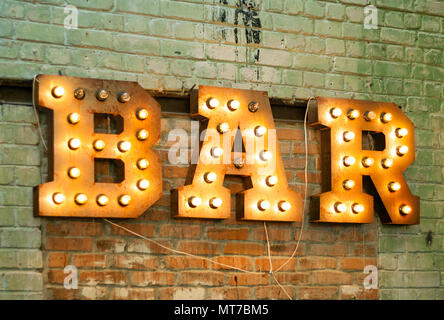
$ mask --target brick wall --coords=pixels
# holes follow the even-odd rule
[[[422,0],[334,0],[330,1],[266,0],[173,1],[73,0],[17,1],[5,0],[0,3],[0,78],[31,79],[36,73],[44,73],[138,81],[145,89],[184,91],[197,84],[264,90],[273,98],[304,99],[318,95],[393,102],[399,104],[415,124],[416,162],[404,173],[412,190],[421,197],[421,224],[417,226],[381,226],[379,222],[367,226],[320,225],[307,222],[299,259],[278,277],[294,297],[332,298],[377,297],[378,293],[362,292],[362,265],[378,262],[380,295],[382,299],[413,298],[444,298],[444,180],[444,117],[443,2]],[[33,219],[31,215],[31,186],[40,181],[37,172],[46,173],[44,151],[40,157],[32,108],[2,105],[0,122],[0,220],[1,226],[0,291],[3,297],[44,297],[108,298],[113,297],[165,298],[170,297],[285,297],[268,277],[248,276],[206,265],[202,262],[168,255],[134,237],[121,233],[102,221],[62,219]],[[164,163],[165,194],[159,204],[137,220],[125,221],[133,229],[179,249],[200,250],[196,252],[220,259],[242,264],[252,269],[267,267],[262,223],[228,221],[216,224],[203,221],[178,221],[170,218],[168,207],[169,189],[183,184],[186,168],[176,168]],[[279,136],[288,175],[296,190],[301,191],[303,178],[301,123],[278,122]],[[289,254],[299,229],[296,225],[270,224],[273,256],[278,260]],[[68,262],[78,265],[81,275],[79,291],[62,290],[63,268]],[[63,26],[65,16],[63,5],[68,3],[79,7],[79,29],[66,30]],[[378,6],[378,28],[370,31],[363,28],[364,8],[369,2]],[[310,155],[310,192],[317,192],[320,173],[317,168],[318,149],[314,147]],[[164,135],[170,128],[189,126],[188,118],[165,116],[162,122]],[[166,141],[164,136],[158,150],[165,160]],[[234,179],[229,184],[234,191],[240,186]],[[43,290],[40,271],[42,267],[41,252],[43,252]],[[431,230],[432,242],[427,246],[426,237]],[[212,273],[207,277],[195,276],[203,272]],[[310,130],[314,142],[318,141],[316,134]],[[367,248],[364,264],[362,249]]]

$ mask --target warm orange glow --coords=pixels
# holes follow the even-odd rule
[[[264,211],[270,208],[270,202],[267,200],[260,200],[258,203],[258,209],[262,211]]]
[[[218,132],[222,134],[225,133],[230,130],[228,123],[224,122],[219,124],[218,124],[217,128]]]
[[[374,163],[374,159],[370,157],[365,157],[362,159],[362,163],[364,167],[369,167],[373,165]]]
[[[397,128],[395,131],[395,133],[398,138],[402,138],[408,134],[408,130],[405,128]]]
[[[361,204],[356,203],[352,205],[352,209],[353,213],[358,214],[363,212],[364,210],[364,206]]]
[[[392,114],[390,113],[385,113],[384,111],[381,115],[381,120],[383,123],[387,123],[391,121],[392,119]]]
[[[214,209],[219,208],[222,204],[222,200],[220,198],[214,197],[211,199],[210,199],[209,203],[210,207]]]
[[[343,162],[344,166],[348,167],[353,165],[355,162],[355,158],[351,156],[346,156],[343,158]]]
[[[76,138],[73,138],[68,141],[68,145],[70,149],[75,150],[79,149],[81,144],[80,140]]]
[[[376,119],[376,113],[372,111],[366,111],[364,114],[364,119],[367,121],[371,121],[375,119]]]
[[[344,181],[343,184],[344,189],[348,190],[352,189],[355,185],[355,182],[353,180],[349,179],[348,179]]]
[[[141,190],[146,190],[149,186],[150,184],[148,180],[144,179],[140,179],[137,183],[137,187]]]
[[[118,144],[118,148],[121,152],[125,152],[129,151],[131,147],[131,143],[128,141],[120,141]]]
[[[139,120],[143,120],[147,119],[148,115],[148,111],[145,109],[144,108],[137,110],[137,111],[136,115]]]
[[[291,209],[291,204],[287,201],[281,201],[278,203],[278,207],[280,211],[285,212]]]
[[[188,203],[190,207],[195,208],[199,206],[202,202],[201,198],[200,198],[196,196],[193,196],[188,199]]]
[[[346,142],[348,142],[354,139],[355,138],[355,134],[353,132],[349,131],[345,131],[343,134],[343,140]]]
[[[335,211],[338,213],[342,213],[346,211],[347,210],[347,206],[344,204],[340,202],[336,202],[334,205]]]
[[[99,195],[96,200],[99,205],[102,206],[106,206],[108,204],[109,200],[109,198],[105,195],[101,194],[103,195]]]
[[[75,167],[73,167],[69,169],[68,172],[69,177],[73,178],[74,179],[78,178],[80,175],[80,169]]]
[[[137,167],[141,170],[142,170],[146,169],[149,165],[149,161],[147,159],[143,158],[137,161]]]
[[[352,120],[353,120],[359,117],[360,113],[358,110],[354,109],[350,109],[347,114],[348,118]]]
[[[53,197],[53,202],[56,204],[60,204],[64,202],[65,201],[65,197],[62,193],[58,192],[56,192],[55,194],[54,192],[52,199]]]
[[[408,147],[404,145],[402,146],[398,146],[397,149],[397,153],[400,157],[401,156],[405,155],[408,151]]]
[[[147,130],[143,129],[142,129],[137,132],[137,138],[140,140],[146,140],[148,138],[149,134]]]
[[[395,192],[399,190],[400,190],[401,186],[398,182],[390,182],[388,185],[388,187],[389,191],[394,192]]]
[[[57,86],[52,89],[52,95],[56,98],[60,98],[64,95],[65,91],[63,87],[59,86]]]
[[[382,164],[383,168],[387,168],[386,169],[391,167],[393,163],[393,160],[389,158],[386,158],[381,161],[381,166]]]
[[[118,200],[119,204],[122,206],[127,206],[129,205],[131,201],[131,197],[128,195],[121,195]]]
[[[278,181],[277,177],[275,176],[267,176],[266,179],[266,184],[271,187],[275,185]]]
[[[218,157],[222,156],[223,152],[222,148],[218,147],[214,147],[212,148],[210,154],[211,152],[212,157],[216,158],[220,158]]]
[[[233,111],[237,110],[240,106],[240,104],[238,100],[230,100],[227,104],[229,109]]]
[[[72,124],[77,124],[80,120],[80,115],[78,113],[74,112],[75,113],[70,113],[68,116],[68,122]]]
[[[335,119],[339,117],[342,113],[341,109],[337,108],[331,108],[330,110],[330,114],[332,118],[336,118]]]
[[[212,172],[208,172],[204,174],[204,179],[207,183],[211,183],[214,182],[217,178],[217,177],[216,173]]]
[[[259,155],[261,160],[263,161],[267,161],[271,160],[272,156],[272,153],[270,151],[266,150],[262,150]]]
[[[412,208],[408,205],[401,205],[399,209],[401,214],[406,215],[410,214],[412,212]]]
[[[263,137],[267,130],[264,126],[256,126],[254,131],[256,136],[259,137]]]
[[[94,141],[93,146],[96,151],[100,151],[104,149],[105,148],[105,144],[103,140],[102,140],[99,139]]]
[[[210,98],[208,99],[206,104],[208,108],[213,109],[214,109],[219,106],[219,101],[217,99],[213,98]]]
[[[75,203],[79,205],[82,205],[86,203],[88,199],[86,195],[81,193],[75,196]]]

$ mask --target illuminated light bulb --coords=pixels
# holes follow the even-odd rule
[[[75,199],[75,201],[78,205],[82,205],[86,203],[88,199],[86,195],[81,193],[76,195],[74,201]]]
[[[208,108],[213,109],[219,106],[219,101],[217,99],[213,98],[209,98],[206,103],[206,104]]]
[[[192,196],[188,199],[188,203],[190,207],[195,208],[199,206],[202,202],[201,198],[200,198],[196,196]]]
[[[276,185],[276,184],[278,180],[276,176],[270,175],[272,176],[267,176],[266,179],[266,184],[271,187],[275,185]]]
[[[341,109],[337,108],[331,108],[329,112],[330,112],[331,117],[336,119],[337,118],[342,114],[342,113]]]
[[[263,126],[256,126],[254,130],[255,134],[257,137],[261,137],[266,133],[267,129]]]
[[[129,93],[125,92],[120,92],[122,93],[119,93],[118,97],[118,101],[122,103],[125,103],[130,101],[130,97]]]
[[[347,210],[347,206],[343,203],[341,202],[337,202],[334,204],[334,208],[337,213],[342,213],[346,211]]]
[[[386,158],[382,160],[381,163],[384,169],[385,167],[386,169],[391,167],[393,163],[393,160],[389,158]]]
[[[355,214],[362,213],[364,210],[364,206],[361,204],[356,203],[352,205],[352,210]]]
[[[145,120],[148,116],[148,111],[145,109],[144,108],[137,110],[137,111],[136,115],[139,120]]]
[[[355,184],[354,180],[348,179],[343,181],[343,188],[347,190],[348,190],[352,189],[355,185]]]
[[[96,94],[96,98],[100,101],[103,101],[107,99],[109,95],[107,91],[104,89],[100,89],[102,90],[98,90]]]
[[[374,163],[374,159],[370,157],[364,157],[362,160],[362,165],[365,167],[369,167],[373,165]]]
[[[262,161],[267,161],[271,159],[272,157],[272,153],[270,151],[266,150],[262,150],[260,153],[260,157]]]
[[[137,183],[137,187],[141,190],[146,190],[149,186],[150,184],[148,180],[144,179],[140,179]]]
[[[348,167],[354,164],[355,162],[355,158],[351,156],[345,156],[343,159],[343,164]]]
[[[217,177],[216,173],[212,172],[208,172],[204,174],[204,179],[207,183],[211,183],[214,182],[217,178]]]
[[[77,88],[74,92],[74,97],[79,100],[82,100],[85,96],[85,90],[82,88]]]
[[[367,121],[371,121],[375,119],[376,117],[376,113],[372,111],[366,111],[364,114],[364,119]]]
[[[68,116],[68,122],[72,124],[77,124],[80,120],[80,115],[77,113],[70,113]]]
[[[74,179],[78,178],[80,175],[80,169],[75,167],[73,167],[69,169],[68,172],[69,177],[73,178]]]
[[[106,206],[108,204],[109,200],[109,199],[106,195],[102,194],[98,196],[96,200],[99,205],[102,206]]]
[[[53,194],[52,198],[54,203],[56,204],[60,204],[64,202],[65,201],[65,197],[62,193],[58,192],[57,192]]]
[[[120,141],[118,144],[118,149],[122,152],[127,152],[131,147],[131,143],[127,141]]]
[[[232,100],[228,101],[228,105],[227,103],[229,109],[233,111],[237,110],[240,106],[240,102],[237,100]]]
[[[391,121],[392,119],[392,114],[390,113],[382,113],[381,116],[381,120],[383,123],[387,123]]]
[[[73,150],[77,150],[80,146],[81,144],[80,140],[76,138],[73,138],[69,140],[68,143],[69,148]]]
[[[405,204],[401,205],[399,209],[401,214],[406,215],[410,213],[411,213],[412,209],[409,205],[403,205]]]
[[[259,108],[259,103],[254,101],[251,101],[248,105],[248,110],[253,113],[257,112]]]
[[[395,192],[399,190],[400,190],[401,186],[400,183],[396,182],[391,182],[388,184],[388,188],[390,192]]]
[[[138,130],[137,135],[136,135],[138,139],[142,141],[147,139],[149,135],[148,131],[144,129],[140,129],[142,130]]]
[[[214,209],[219,208],[222,204],[222,199],[215,197],[214,197],[210,199],[209,203],[210,207]]]
[[[129,204],[131,201],[131,197],[128,195],[121,195],[120,197],[119,195],[118,201],[121,206],[125,206],[129,205]]]
[[[223,150],[219,147],[213,147],[211,150],[211,155],[215,158],[217,158],[221,156],[223,152]]]
[[[65,91],[63,87],[59,86],[57,86],[52,89],[52,95],[56,98],[60,98],[64,95]]]
[[[287,201],[280,201],[278,204],[278,206],[279,210],[283,212],[287,211],[291,209],[291,204]]]
[[[229,124],[225,122],[221,123],[220,122],[217,126],[217,131],[222,134],[227,132],[230,128],[229,129]]]
[[[396,136],[399,138],[401,138],[407,135],[408,134],[408,130],[405,128],[397,128],[395,131]]]
[[[349,131],[345,131],[343,134],[343,140],[346,142],[348,142],[354,139],[355,137],[355,136],[354,132]]]
[[[349,119],[353,120],[359,117],[360,116],[360,112],[358,110],[354,109],[350,109],[347,114],[347,115]]]
[[[398,146],[397,149],[397,153],[400,157],[401,156],[405,155],[408,151],[408,147],[404,145],[402,146]]]
[[[103,140],[102,140],[99,139],[94,141],[93,146],[96,151],[100,151],[104,149],[105,148],[105,144]]]
[[[142,170],[146,169],[149,165],[149,161],[147,159],[143,158],[138,160],[137,161],[137,167],[141,170]]]
[[[266,200],[260,200],[257,205],[258,205],[258,209],[262,211],[263,211],[267,210],[270,206],[270,202]]]

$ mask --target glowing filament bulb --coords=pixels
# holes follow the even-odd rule
[[[364,114],[364,119],[367,121],[371,121],[375,119],[376,117],[376,113],[372,111],[366,111]]]
[[[287,201],[280,201],[278,204],[278,206],[279,210],[283,212],[287,211],[291,209],[291,204]]]
[[[56,98],[60,98],[64,95],[65,91],[63,87],[59,86],[57,86],[52,89],[52,95]]]
[[[125,152],[129,151],[131,147],[131,143],[127,141],[120,141],[118,144],[118,148],[121,152]]]
[[[396,136],[399,138],[401,138],[407,135],[408,134],[408,130],[405,128],[397,128],[395,131]]]
[[[267,161],[271,159],[272,157],[272,153],[270,151],[266,150],[262,150],[260,153],[260,159],[263,161]]]
[[[75,167],[73,167],[69,169],[68,172],[69,177],[73,178],[74,179],[78,178],[80,175],[80,169]]]
[[[77,150],[80,146],[81,144],[80,140],[76,138],[73,138],[69,140],[68,143],[69,148],[73,150]]]
[[[188,199],[188,203],[190,207],[194,208],[198,207],[201,203],[202,202],[201,198],[200,198],[196,196],[192,196]]]
[[[70,113],[68,116],[68,122],[72,124],[76,124],[80,121],[80,117],[79,113]]]
[[[207,172],[206,174],[205,172],[204,179],[207,183],[211,183],[215,181],[217,177],[216,173],[212,172]]]
[[[409,205],[401,205],[399,209],[401,214],[406,215],[410,213],[411,213],[412,209]]]
[[[267,176],[266,179],[266,184],[270,187],[274,186],[274,184],[275,186],[278,180],[276,176],[270,175],[272,176]]]
[[[364,210],[364,206],[361,204],[356,203],[352,205],[352,210],[355,214],[362,213]]]
[[[400,183],[396,182],[391,182],[388,184],[388,188],[390,192],[395,192],[399,190],[400,190],[401,186]]]
[[[147,139],[149,135],[148,131],[144,129],[142,129],[137,132],[137,138],[142,141]]]
[[[219,106],[219,101],[215,98],[209,98],[206,103],[206,104],[208,108],[213,109]]]
[[[100,206],[106,206],[108,204],[109,200],[109,198],[105,195],[102,194],[98,196],[96,200],[97,202]]]
[[[223,151],[220,147],[213,147],[211,150],[211,154],[214,158],[218,158],[222,155]]]
[[[145,120],[148,116],[148,111],[146,109],[142,108],[138,110],[137,109],[136,115],[139,120]]]
[[[334,205],[334,208],[337,213],[342,213],[346,211],[347,209],[346,205],[345,204],[340,202],[336,202]]]
[[[258,209],[262,211],[263,211],[267,210],[270,206],[270,202],[266,200],[260,200],[257,205],[258,205]]]
[[[99,139],[94,141],[93,146],[96,151],[100,151],[104,149],[105,148],[105,144],[103,140],[102,140]]]
[[[221,123],[220,122],[217,126],[217,131],[222,134],[227,132],[230,128],[229,129],[229,124],[225,122]]]
[[[121,206],[125,206],[129,205],[130,201],[131,201],[131,197],[128,195],[121,195],[118,199],[118,201]]]
[[[387,123],[391,121],[392,120],[392,116],[391,113],[382,113],[381,116],[381,120],[383,123]]]
[[[352,120],[353,120],[359,117],[360,113],[358,110],[354,109],[350,109],[347,114],[348,118]]]
[[[354,180],[348,179],[343,182],[343,188],[347,190],[348,190],[352,189],[355,185],[355,184]]]
[[[57,192],[53,194],[52,198],[54,203],[56,204],[60,204],[64,202],[65,201],[65,197],[62,193],[58,192]]]
[[[343,140],[346,142],[348,142],[354,139],[355,135],[353,132],[349,131],[345,131],[343,134]]]
[[[146,169],[149,165],[149,163],[147,159],[143,158],[137,161],[137,167],[141,170],[142,170]]]
[[[230,100],[227,105],[228,105],[228,108],[233,111],[237,110],[240,106],[240,102],[237,100]]]
[[[137,183],[137,187],[141,190],[146,190],[149,186],[150,184],[148,180],[144,179],[140,179]]]
[[[362,159],[362,163],[364,167],[369,167],[373,165],[374,161],[374,159],[370,157],[365,157]]]
[[[211,208],[215,209],[221,206],[222,204],[222,200],[220,198],[214,197],[210,199],[209,204]]]
[[[81,193],[76,195],[74,201],[75,199],[75,203],[79,204],[77,205],[82,205],[86,203],[88,199],[86,195]]]
[[[330,110],[330,114],[332,118],[338,118],[342,113],[341,109],[337,108],[331,108]]]
[[[382,160],[381,163],[384,169],[385,167],[386,169],[391,167],[393,163],[393,160],[389,158],[386,158]]]
[[[348,167],[354,164],[355,162],[355,158],[351,156],[345,156],[343,159],[343,164]]]
[[[405,155],[408,151],[408,147],[404,145],[402,146],[398,146],[397,149],[397,153],[400,157],[401,156]]]
[[[261,137],[266,133],[267,129],[263,126],[256,126],[254,130],[255,134],[257,137]]]

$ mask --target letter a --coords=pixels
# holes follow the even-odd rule
[[[302,196],[289,188],[276,137],[274,122],[268,98],[265,92],[201,86],[198,93],[198,97],[192,96],[191,110],[193,117],[207,121],[207,128],[204,132],[204,138],[200,151],[199,160],[186,185],[172,191],[172,207],[177,217],[225,219],[229,218],[231,210],[230,199],[230,189],[223,187],[224,175],[236,175],[244,178],[244,190],[237,194],[236,202],[238,215],[245,220],[278,221],[300,221],[302,213]],[[242,137],[242,145],[246,148],[244,153],[234,142],[240,140],[239,132]]]

